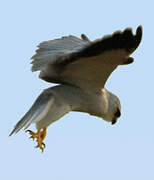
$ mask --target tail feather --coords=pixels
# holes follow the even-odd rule
[[[32,112],[33,105],[32,107],[25,115],[15,126],[11,133],[8,135],[10,136],[15,133],[15,134],[19,131],[24,127],[26,126],[27,129],[28,127],[31,123],[29,122],[32,122],[28,120],[32,119],[33,114],[32,114],[31,110]]]
[[[22,129],[22,128],[26,128],[25,129],[29,127],[32,123],[35,123],[39,121],[45,117],[50,109],[51,106],[54,102],[54,98],[50,90],[50,88],[45,90],[41,93],[41,94],[36,100],[30,109],[24,116],[15,126],[13,130],[9,135],[10,136],[15,133],[16,133]]]

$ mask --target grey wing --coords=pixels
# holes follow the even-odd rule
[[[65,37],[61,39],[50,41],[45,42],[40,44],[35,56],[33,56],[32,66],[32,70],[41,70],[39,77],[44,80],[49,82],[58,83],[66,83],[70,84],[75,85],[82,88],[103,88],[107,80],[111,73],[115,70],[118,65],[124,65],[129,64],[133,62],[133,58],[129,57],[135,50],[139,45],[141,41],[142,35],[142,27],[140,26],[136,29],[136,34],[134,35],[131,28],[126,28],[123,32],[119,31],[116,32],[111,35],[104,36],[103,38],[94,41],[90,41],[85,35],[81,35],[82,39],[72,36]]]
[[[10,134],[10,137],[13,133],[17,133],[20,129],[24,128],[26,129],[30,124],[39,122],[41,120],[45,117],[54,103],[54,98],[52,94],[52,93],[47,90],[46,90],[41,93],[41,94],[36,100],[30,109],[24,116],[15,126],[13,130]]]
[[[63,37],[59,39],[52,40],[46,41],[43,42],[38,45],[38,50],[37,48],[36,53],[32,58],[32,63],[31,61],[32,67],[32,71],[42,70],[48,63],[54,64],[57,60],[60,57],[64,57],[68,56],[73,53],[77,52],[87,45],[90,41],[87,36],[86,36],[83,34],[81,35],[82,39],[76,37],[71,35],[69,36]],[[62,58],[61,59],[62,61]]]

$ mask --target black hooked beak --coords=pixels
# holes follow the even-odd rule
[[[117,118],[114,117],[112,120],[111,124],[113,125],[117,122]]]
[[[111,123],[112,125],[116,123],[118,118],[121,116],[121,113],[118,107],[117,110],[115,114],[114,113],[114,118],[113,118]]]

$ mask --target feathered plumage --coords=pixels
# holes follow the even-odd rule
[[[142,27],[138,26],[135,36],[132,32],[131,28],[126,28],[123,32],[117,31],[111,35],[107,35],[100,39],[91,42],[86,35],[82,34],[81,39],[74,36],[69,36],[58,39],[43,42],[39,44],[35,54],[32,58],[32,71],[40,71],[40,78],[48,82],[61,84],[60,85],[44,90],[31,108],[25,115],[16,125],[10,135],[17,132],[23,127],[27,128],[30,124],[35,123],[39,133],[34,133],[30,131],[32,138],[36,138],[39,146],[42,150],[44,147],[43,140],[45,136],[46,128],[53,122],[57,120],[70,111],[86,112],[92,115],[98,116],[111,123],[114,124],[121,115],[121,107],[119,99],[113,94],[105,89],[104,86],[110,74],[115,70],[118,65],[124,65],[132,63],[134,59],[130,56],[140,44],[142,36]],[[41,129],[45,129],[44,131],[40,131]]]

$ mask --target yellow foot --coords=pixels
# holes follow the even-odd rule
[[[43,128],[42,130],[38,130],[37,133],[32,132],[34,131],[28,130],[25,132],[29,132],[30,136],[31,134],[30,138],[34,139],[32,140],[36,139],[37,143],[38,143],[36,147],[36,148],[40,148],[42,151],[42,153],[45,147],[45,143],[44,145],[43,140],[45,139],[46,135],[46,129],[48,128]]]

